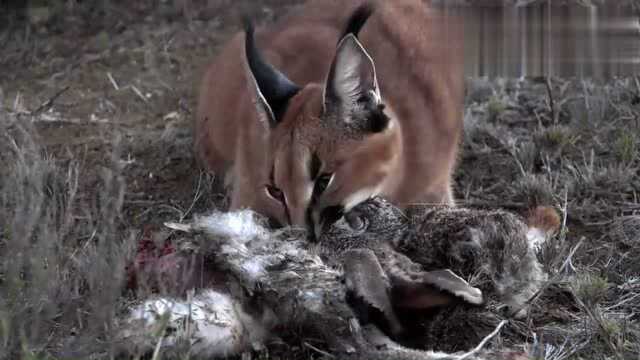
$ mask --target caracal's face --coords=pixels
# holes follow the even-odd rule
[[[266,214],[281,224],[305,227],[316,235],[324,224],[336,221],[346,211],[380,192],[384,181],[392,170],[394,159],[398,152],[398,139],[394,122],[386,113],[377,82],[374,62],[353,34],[346,35],[339,43],[325,84],[311,84],[301,87],[291,82],[281,73],[263,61],[253,41],[253,33],[248,31],[246,44],[249,81],[255,94],[258,114],[265,125],[265,134],[268,138],[269,148],[264,150],[268,158],[264,171],[264,183],[260,194],[270,213]]]
[[[385,116],[382,108],[378,107],[368,115],[370,124],[385,122],[383,130],[361,129],[344,125],[344,120],[325,110],[322,104],[322,87],[312,85],[304,88],[294,97],[282,122],[273,129],[270,135],[270,156],[267,181],[264,185],[264,195],[270,203],[270,208],[277,209],[276,219],[282,224],[289,224],[306,227],[317,232],[325,224],[333,222],[359,203],[379,193],[397,155],[395,131]]]

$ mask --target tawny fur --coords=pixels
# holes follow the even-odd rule
[[[391,126],[377,134],[347,134],[343,127],[335,125],[342,120],[323,117],[323,97],[325,82],[347,19],[365,0],[311,0],[297,11],[256,33],[256,41],[266,60],[302,88],[289,102],[282,119],[276,127],[270,128],[256,109],[256,95],[248,84],[244,48],[244,33],[237,34],[222,50],[209,67],[202,81],[194,127],[196,153],[202,165],[217,175],[229,173],[232,185],[231,208],[250,208],[283,224],[309,226],[310,193],[314,184],[307,171],[310,158],[315,153],[322,164],[322,172],[335,174],[333,181],[313,206],[314,221],[324,208],[335,206],[349,207],[379,193],[400,207],[414,202],[452,205],[451,179],[462,129],[463,71],[461,31],[454,19],[444,18],[422,0],[375,1],[375,11],[359,33],[359,40],[374,62],[385,112],[391,119]],[[285,194],[287,208],[264,191],[267,184],[274,185]],[[274,174],[273,184],[269,178],[273,168]]]

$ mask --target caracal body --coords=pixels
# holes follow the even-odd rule
[[[284,224],[302,226],[318,230],[319,224],[331,221],[361,202],[375,195],[382,195],[400,207],[412,203],[453,203],[451,182],[462,130],[463,80],[462,31],[455,19],[445,17],[422,0],[369,1],[312,0],[291,14],[257,31],[254,40],[252,28],[233,37],[212,62],[202,80],[194,129],[196,154],[201,164],[217,175],[226,174],[232,187],[231,209],[250,208]]]

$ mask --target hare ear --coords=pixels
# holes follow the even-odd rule
[[[418,280],[410,282],[402,282],[397,284],[393,290],[393,301],[394,305],[402,308],[415,309],[426,309],[436,307],[449,305],[461,301],[474,305],[482,305],[484,301],[482,292],[478,289],[469,285],[465,280],[458,276],[450,270],[446,269],[421,273]]]
[[[387,328],[395,335],[402,333],[402,327],[393,309],[391,302],[390,293],[391,287],[389,281],[376,256],[370,249],[353,249],[345,252],[342,256],[343,260],[344,272],[347,294],[347,301],[352,308],[358,315],[361,321],[368,322],[372,322]]]

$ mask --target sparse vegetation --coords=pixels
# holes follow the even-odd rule
[[[80,191],[80,179],[86,172],[77,158],[63,159],[49,157],[40,145],[42,141],[33,128],[28,118],[10,118],[4,113],[1,124],[0,158],[5,165],[0,183],[0,226],[4,230],[0,240],[0,287],[3,295],[0,299],[0,341],[3,345],[0,358],[43,358],[51,355],[51,351],[61,345],[60,341],[75,338],[84,340],[96,336],[104,341],[107,334],[103,329],[110,327],[118,308],[122,304],[121,291],[125,276],[125,265],[135,247],[131,229],[118,229],[125,187],[118,164],[108,169],[94,169],[99,177],[96,191]]]
[[[584,304],[596,305],[607,297],[607,293],[610,288],[610,285],[606,279],[600,276],[587,274],[582,274],[575,279],[573,285],[575,293]]]
[[[103,1],[108,6],[100,21],[87,28],[79,25],[79,16],[68,15],[63,21],[23,26],[17,22],[5,23],[0,40],[0,158],[0,359],[75,359],[116,357],[109,333],[115,315],[136,296],[128,289],[126,268],[141,238],[151,238],[161,243],[172,239],[160,226],[166,220],[175,221],[224,204],[213,179],[197,171],[192,155],[189,121],[193,107],[195,79],[218,45],[236,28],[232,11],[215,7],[206,20],[161,12],[148,2],[137,2],[136,17],[124,3]],[[525,80],[506,87],[504,81],[474,80],[473,86],[491,95],[482,96],[470,89],[475,101],[467,101],[465,139],[456,178],[456,193],[460,205],[506,209],[521,213],[538,204],[554,205],[566,217],[561,233],[544,249],[543,262],[552,275],[552,282],[534,302],[531,318],[507,324],[528,336],[527,346],[536,359],[632,359],[640,356],[640,145],[640,90],[634,78],[597,83],[586,80],[551,80],[554,107],[551,112],[546,84]],[[303,334],[292,330],[293,336],[256,357],[286,359],[319,358],[318,353],[303,346]],[[297,1],[272,0],[257,8],[264,18],[276,16],[280,8]],[[314,341],[315,349],[324,346]]]
[[[491,96],[487,104],[488,119],[493,122],[498,121],[500,116],[507,108],[507,106],[501,98],[495,95]]]
[[[615,147],[615,151],[619,161],[623,163],[632,163],[639,157],[638,150],[638,139],[636,134],[623,131],[622,130],[616,142]]]
[[[537,204],[554,204],[566,214],[566,226],[556,242],[546,248],[542,259],[558,276],[536,305],[543,316],[533,320],[541,326],[533,331],[546,346],[545,354],[537,355],[542,359],[614,358],[623,359],[636,357],[640,349],[637,343],[640,330],[637,323],[638,299],[638,267],[629,260],[634,256],[640,233],[637,220],[640,160],[637,153],[636,138],[640,108],[627,96],[635,91],[634,79],[619,79],[602,84],[585,81],[557,80],[564,96],[556,100],[557,111],[562,114],[560,123],[555,122],[546,104],[545,88],[533,83],[522,84],[519,97],[513,96],[508,100],[515,103],[523,122],[516,127],[498,123],[483,125],[482,116],[491,113],[490,105],[475,105],[476,119],[466,119],[473,124],[473,132],[467,134],[458,181],[460,189],[466,189],[466,204],[490,207],[505,207],[521,212]],[[567,263],[562,263],[581,238],[585,242]],[[561,289],[569,290],[568,298],[556,292]],[[552,321],[541,319],[558,316]],[[513,144],[511,149],[503,144]]]

